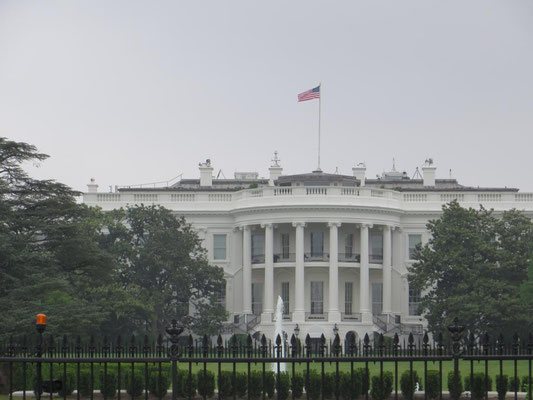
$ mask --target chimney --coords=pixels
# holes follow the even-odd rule
[[[433,159],[429,158],[430,159],[427,159],[422,167],[423,175],[423,185],[426,187],[435,187],[436,167],[433,163]]]
[[[274,153],[274,157],[272,160],[273,163],[269,169],[270,174],[269,179],[269,186],[274,186],[274,181],[278,179],[282,174],[283,168],[279,165],[279,161],[281,161],[278,157],[278,153],[276,150]]]
[[[96,193],[98,188],[98,184],[95,183],[95,179],[91,177],[89,185],[88,183],[87,185],[88,189],[88,193]]]
[[[212,185],[212,181],[213,177],[212,175],[213,171],[213,167],[211,165],[211,161],[212,160],[208,159],[203,163],[199,163],[200,177],[200,186],[205,187],[211,187]]]
[[[356,166],[352,168],[353,174],[353,176],[357,178],[360,182],[360,186],[364,186],[365,184],[365,179],[366,167],[365,163],[360,163]]]

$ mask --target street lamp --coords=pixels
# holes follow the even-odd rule
[[[334,336],[336,336],[337,335],[339,330],[337,324],[335,323],[333,330]]]
[[[300,329],[298,324],[296,324],[296,327],[294,329],[294,333],[297,338],[300,332]]]

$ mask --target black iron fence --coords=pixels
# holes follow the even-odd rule
[[[258,341],[248,335],[234,336],[225,342],[220,335],[214,342],[206,336],[196,339],[189,335],[182,335],[183,329],[174,321],[165,334],[152,341],[148,337],[95,341],[94,337],[84,343],[79,337],[71,342],[66,336],[58,339],[44,334],[45,324],[37,324],[37,333],[34,343],[12,339],[0,346],[0,374],[9,397],[63,398],[73,396],[77,399],[98,397],[109,398],[162,398],[166,396],[191,399],[195,397],[226,399],[255,399],[276,398],[280,400],[305,398],[309,400],[328,399],[362,399],[383,400],[389,397],[413,399],[416,393],[425,399],[459,398],[464,390],[475,400],[487,399],[491,396],[504,399],[507,392],[516,399],[526,396],[531,399],[532,381],[533,337],[521,338],[516,334],[508,343],[502,337],[492,340],[487,336],[463,335],[464,329],[456,320],[449,328],[446,337],[439,335],[431,341],[426,333],[419,341],[411,334],[405,342],[396,335],[391,339],[378,335],[373,341],[367,334],[361,342],[351,334],[342,342],[338,334],[328,343],[324,337],[313,339],[307,335],[302,342],[295,334],[284,340],[279,334],[273,343],[263,335]]]

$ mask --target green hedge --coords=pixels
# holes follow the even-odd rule
[[[425,383],[426,392],[429,399],[433,400],[439,397],[441,383],[440,374],[438,370],[427,370],[427,380]]]
[[[164,397],[167,392],[171,382],[168,373],[162,370],[160,375],[159,370],[151,370],[149,377],[148,389],[151,395],[160,399]]]
[[[464,380],[465,384],[465,391],[471,391],[471,398],[474,400],[481,400],[485,395],[485,391],[491,391],[492,387],[492,378],[489,376],[487,376],[483,373],[474,373],[471,380],[471,375],[467,375]]]
[[[402,395],[408,400],[412,400],[416,389],[416,383],[420,381],[416,370],[410,371],[412,370],[406,370],[401,374],[400,379],[400,386]]]
[[[291,381],[291,391],[293,396],[298,399],[302,397],[303,393],[304,385],[304,379],[303,375],[299,374],[296,374],[292,376]]]
[[[463,391],[463,388],[460,371],[456,374],[455,375],[454,371],[450,371],[448,375],[448,389],[450,394],[450,398],[453,400],[459,400],[460,397]]]
[[[371,391],[370,393],[373,400],[382,400],[386,399],[391,395],[393,388],[393,374],[388,371],[383,373],[383,376],[372,376],[371,383]]]

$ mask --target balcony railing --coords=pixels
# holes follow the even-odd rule
[[[372,263],[382,263],[383,261],[383,255],[377,254],[370,254],[369,257],[369,262]]]
[[[341,320],[343,321],[347,321],[360,322],[362,317],[361,313],[342,313],[341,316]]]
[[[360,254],[352,253],[339,253],[338,256],[338,261],[340,262],[344,262],[359,263],[360,261]]]
[[[265,255],[263,254],[255,254],[257,255],[252,255],[252,264],[264,264],[265,262]]]
[[[304,261],[307,262],[320,262],[329,261],[329,253],[304,253]]]
[[[274,263],[293,262],[295,262],[295,253],[276,253],[278,254],[274,254]]]
[[[306,316],[306,320],[325,320],[327,319],[327,315],[325,314],[315,314],[307,312],[305,315]]]

